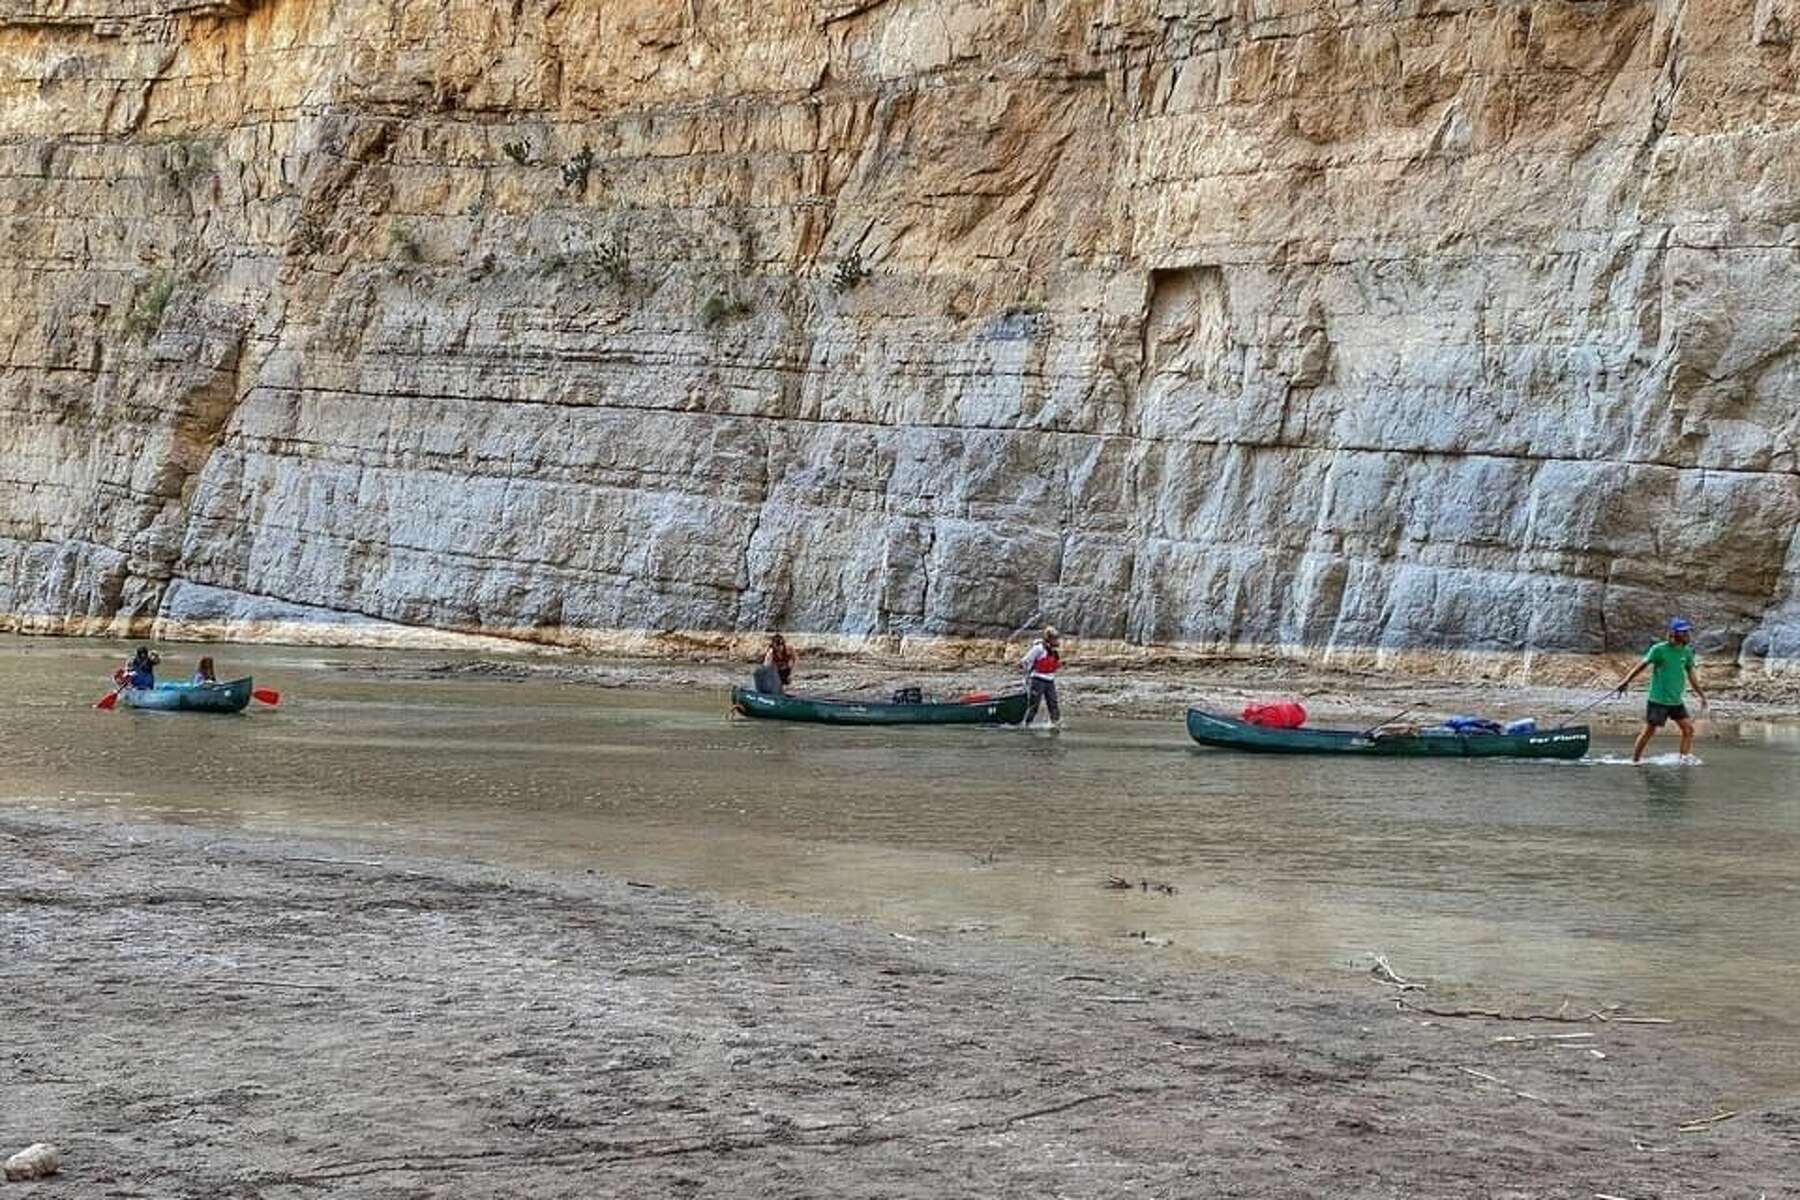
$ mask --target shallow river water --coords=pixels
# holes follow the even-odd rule
[[[0,639],[0,803],[237,827],[251,832],[347,835],[424,853],[595,870],[800,911],[866,918],[907,937],[970,930],[1082,943],[1148,935],[1145,954],[1241,959],[1274,969],[1360,973],[1379,950],[1401,973],[1710,1023],[1736,1032],[1766,1086],[1800,1086],[1800,730],[1747,724],[1698,744],[1704,765],[1624,765],[1625,741],[1600,741],[1584,763],[1358,762],[1244,757],[1193,748],[1178,722],[1105,720],[1073,711],[1060,737],[1001,730],[839,730],[727,720],[723,694],[606,690],[545,681],[378,677],[345,665],[406,665],[407,655],[272,647],[216,649],[224,676],[251,671],[284,700],[234,718],[92,710],[123,648],[96,642]],[[1174,895],[1101,886],[1109,875],[1173,884]],[[175,647],[164,668],[187,669],[203,648]]]

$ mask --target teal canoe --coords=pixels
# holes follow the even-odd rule
[[[812,698],[761,693],[749,688],[734,688],[731,695],[733,709],[749,718],[837,725],[965,725],[1016,724],[1024,719],[1028,697],[1022,692],[996,696],[982,702],[898,703],[831,698]]]
[[[1315,729],[1275,729],[1256,726],[1191,707],[1187,715],[1187,731],[1196,742],[1211,747],[1272,754],[1342,754],[1387,757],[1493,757],[1578,759],[1587,753],[1590,741],[1588,726],[1572,726],[1520,734],[1483,734],[1427,733],[1376,736],[1370,732]]]
[[[163,683],[151,689],[125,688],[119,694],[119,704],[133,708],[160,711],[234,713],[243,710],[252,698],[252,678],[246,677],[234,681],[209,684],[197,684],[185,682]]]

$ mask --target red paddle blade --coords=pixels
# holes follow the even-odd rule
[[[96,709],[104,711],[113,709],[116,705],[119,694],[115,691],[102,698],[93,705]]]
[[[262,703],[273,706],[278,704],[281,698],[278,691],[271,689],[253,689],[252,694],[253,698]]]

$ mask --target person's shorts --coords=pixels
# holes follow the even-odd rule
[[[1665,705],[1654,702],[1646,702],[1645,720],[1648,725],[1654,728],[1660,727],[1671,718],[1678,722],[1691,719],[1686,704]]]

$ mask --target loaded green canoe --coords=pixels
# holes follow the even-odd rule
[[[1315,729],[1274,729],[1254,725],[1192,707],[1187,714],[1187,728],[1191,738],[1205,746],[1261,753],[1302,754],[1345,754],[1390,757],[1500,757],[1577,759],[1586,754],[1591,739],[1588,726],[1572,726],[1518,734],[1402,733],[1390,736],[1368,732]]]
[[[150,689],[126,688],[119,692],[119,704],[139,709],[165,711],[235,713],[245,708],[251,699],[253,679],[246,677],[235,681],[207,684],[198,684],[183,682],[163,683]]]
[[[765,694],[743,686],[732,690],[732,708],[750,718],[841,725],[961,725],[1016,724],[1023,720],[1028,700],[1024,692],[995,696],[981,702],[901,703]]]

